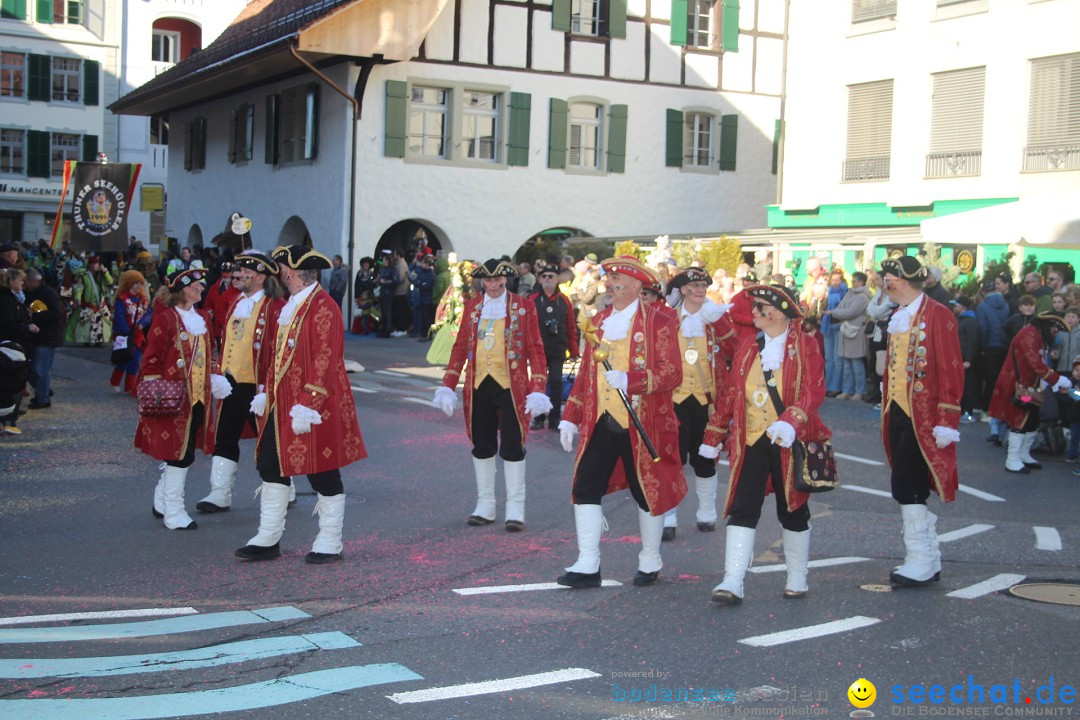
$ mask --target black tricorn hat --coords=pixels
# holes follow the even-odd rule
[[[1051,311],[1047,311],[1039,314],[1035,316],[1034,321],[1040,323],[1042,327],[1051,328],[1055,327],[1060,331],[1068,332],[1069,328],[1062,317]]]
[[[691,282],[696,282],[703,281],[710,285],[713,280],[706,270],[696,267],[690,267],[671,278],[668,284],[669,288],[679,288]]]
[[[195,283],[200,282],[205,285],[207,272],[200,267],[181,271],[177,271],[168,276],[167,281],[168,287],[170,292],[178,292]]]
[[[240,268],[249,269],[262,274],[276,276],[279,272],[279,268],[276,262],[262,252],[254,250],[248,250],[238,254],[234,258],[233,263],[236,268]]]
[[[765,302],[781,311],[789,320],[801,317],[800,307],[785,287],[777,285],[756,285],[746,288],[745,292],[751,297]]]
[[[482,265],[477,265],[472,272],[472,277],[479,278],[513,277],[517,275],[517,271],[510,263],[493,258],[486,260]]]
[[[882,275],[890,274],[900,279],[916,281],[925,281],[929,275],[929,271],[915,256],[902,255],[895,258],[889,258],[882,261],[881,270]]]
[[[327,257],[309,247],[302,245],[291,245],[276,247],[270,256],[282,266],[298,270],[317,270],[332,269],[332,264]]]

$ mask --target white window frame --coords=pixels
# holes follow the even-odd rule
[[[169,129],[169,121],[166,115],[153,115],[149,118],[150,124],[150,134],[149,141],[151,145],[168,145]],[[155,144],[153,141],[155,125],[158,129],[157,134],[159,142]]]
[[[54,103],[71,104],[79,104],[82,100],[82,77],[83,63],[81,59],[53,55],[51,59],[50,68],[50,101]],[[57,98],[57,84],[58,78],[61,82],[62,86],[60,90],[62,96]],[[74,100],[70,96],[74,94]]]
[[[607,111],[606,105],[595,100],[581,99],[573,99],[568,102],[568,113],[567,156],[566,169],[587,172],[605,172],[606,128],[605,118]],[[595,147],[590,149],[595,155],[594,160],[591,164],[587,164],[583,140],[588,132],[595,138]],[[575,108],[595,108],[596,118],[575,117]],[[575,145],[575,128],[577,128],[578,139]]]
[[[981,174],[985,88],[985,66],[936,73],[932,75],[933,89],[931,107],[930,145],[926,161],[925,178],[935,178],[977,176]]]
[[[279,114],[278,149],[278,164],[282,165],[309,162],[315,158],[317,133],[313,118],[317,118],[317,109],[313,104],[315,96],[310,85],[306,84],[282,90]]]
[[[50,132],[50,177],[63,177],[64,162],[68,160],[79,161],[80,157],[82,144],[82,135],[75,133]]]
[[[250,103],[243,103],[237,108],[234,141],[234,163],[242,163],[250,161],[254,154],[254,105]]]
[[[500,152],[500,117],[502,110],[502,94],[495,91],[466,89],[462,93],[462,129],[461,134],[462,160],[487,163],[498,163]],[[477,96],[489,96],[493,102],[489,108],[478,107],[469,103],[470,98]],[[489,141],[478,135],[482,121],[489,121],[492,129]],[[490,142],[490,156],[484,157],[480,152],[484,142]],[[468,135],[467,126],[470,121],[474,123],[472,136]]]
[[[180,52],[181,32],[172,30],[153,29],[152,33],[151,54],[151,61],[172,64],[178,63],[180,58]],[[155,57],[156,53],[160,57]]]
[[[716,49],[718,44],[717,23],[717,0],[688,0],[687,33],[687,47],[693,47],[701,49]],[[709,9],[707,13],[701,13],[703,5]],[[700,42],[704,34],[705,43]],[[702,28],[702,24],[707,26]]]
[[[25,177],[27,166],[27,134],[25,129],[0,127],[0,175],[11,177],[16,176]],[[17,154],[19,158],[19,167],[15,168],[14,159]]]
[[[718,119],[716,115],[702,110],[685,110],[683,120],[683,168],[693,171],[712,171],[719,172],[717,163]],[[706,139],[704,146],[698,142],[704,131]],[[702,162],[702,154],[704,150],[704,162]]]
[[[1037,172],[1075,170],[1080,169],[1080,92],[1071,92],[1072,87],[1080,84],[1080,52],[1030,59],[1031,68],[1027,119],[1028,123],[1021,172]]]
[[[406,120],[406,152],[408,157],[428,159],[451,159],[450,152],[452,137],[450,105],[454,94],[451,88],[430,84],[416,84],[409,87],[409,97],[408,114]],[[423,97],[427,91],[434,91],[443,94],[441,103],[423,101]],[[437,138],[441,139],[439,152],[435,153],[427,151],[430,141]],[[413,133],[413,118],[417,116],[420,120],[419,133]],[[418,138],[420,143],[418,149],[414,149],[413,143]],[[436,134],[436,127],[441,117],[441,126]]]
[[[601,23],[602,19],[601,14],[603,10],[601,0],[571,0],[571,33],[576,35],[601,36]]]
[[[28,79],[27,54],[23,52],[3,50],[0,54],[0,98],[25,100],[27,96],[27,83]],[[13,79],[17,74],[20,78],[18,94],[11,92],[4,92],[2,87],[6,84],[14,89]],[[7,62],[13,56],[21,57],[21,61],[18,65]],[[6,77],[7,83],[3,82]]]
[[[85,18],[85,4],[84,0],[52,0],[52,16],[48,21],[54,24],[64,24],[83,25]],[[77,9],[77,15],[73,16],[71,13],[72,8]],[[57,21],[58,14],[61,20]]]
[[[842,182],[886,181],[890,178],[891,144],[894,80],[886,80],[848,85],[848,108],[845,151],[845,158],[842,165]]]

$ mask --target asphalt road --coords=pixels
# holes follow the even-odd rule
[[[231,513],[197,517],[197,532],[166,531],[149,513],[158,464],[133,449],[135,401],[110,392],[106,350],[70,348],[57,353],[54,407],[25,416],[22,435],[0,440],[0,718],[150,718],[220,713],[229,718],[669,718],[749,715],[846,717],[853,709],[846,691],[860,677],[876,685],[876,716],[944,714],[1068,714],[1080,676],[1078,606],[1033,602],[1001,590],[1024,579],[1080,583],[1079,480],[1060,459],[1045,459],[1043,470],[1021,478],[1003,472],[1003,451],[985,444],[986,424],[964,425],[959,453],[962,494],[950,506],[931,500],[943,541],[944,574],[938,588],[888,591],[887,577],[903,555],[898,508],[890,498],[876,411],[862,403],[827,400],[822,415],[833,430],[844,488],[813,498],[811,560],[837,563],[811,569],[808,599],[783,601],[782,548],[771,497],[764,510],[742,607],[718,608],[708,598],[723,569],[723,532],[698,533],[691,503],[682,509],[677,539],[664,545],[661,581],[648,589],[631,586],[638,550],[636,508],[626,492],[605,499],[604,577],[621,584],[585,591],[527,587],[550,582],[577,557],[569,495],[571,460],[549,430],[529,434],[527,532],[509,535],[499,524],[477,528],[464,524],[476,498],[461,411],[450,420],[427,404],[442,373],[422,360],[428,346],[406,339],[349,338],[346,354],[367,369],[350,377],[370,458],[343,470],[347,494],[344,563],[315,567],[302,562],[317,531],[313,493],[300,479],[300,504],[289,512],[281,561],[243,564],[232,556],[257,530],[257,479],[246,440]],[[209,458],[198,458],[188,477],[189,510],[208,490]],[[90,612],[72,619],[36,616]]]

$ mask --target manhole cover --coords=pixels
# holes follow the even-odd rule
[[[861,589],[870,592],[881,593],[892,592],[892,585],[876,584],[866,584],[859,587]]]
[[[1047,582],[1045,583],[1024,583],[1013,586],[1008,589],[1009,594],[1024,599],[1038,602],[1074,606],[1080,606],[1080,584],[1060,582]]]

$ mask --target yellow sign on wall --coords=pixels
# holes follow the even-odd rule
[[[162,184],[144,184],[140,186],[141,210],[145,212],[156,211],[160,211],[164,209],[164,188]]]

